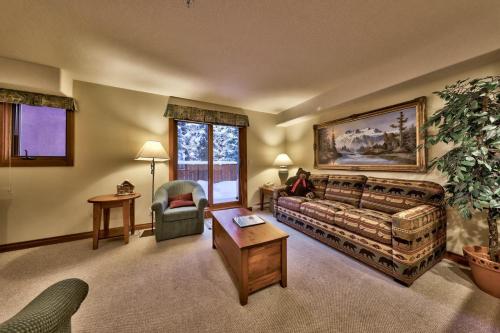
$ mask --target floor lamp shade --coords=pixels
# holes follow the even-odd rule
[[[135,160],[152,161],[153,159],[157,162],[161,162],[169,160],[169,157],[165,149],[159,141],[147,141],[142,147],[136,157]]]

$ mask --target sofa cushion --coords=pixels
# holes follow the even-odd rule
[[[362,175],[329,175],[328,183],[325,194],[325,199],[346,203],[354,206],[358,208],[362,196],[363,190],[367,177]]]
[[[314,174],[309,177],[309,180],[313,183],[314,187],[313,191],[315,195],[315,197],[320,199],[324,199],[326,187],[327,187],[328,179],[329,176],[327,175],[316,174],[315,176]]]
[[[346,209],[351,209],[356,207],[348,204],[326,200],[315,200],[313,201],[305,202],[301,204],[300,208],[300,212],[305,215],[318,220],[326,223],[333,224],[335,212]]]
[[[357,208],[356,206],[349,204],[341,202],[328,200],[314,200],[314,202],[327,206],[338,211],[339,210],[344,210]]]
[[[167,208],[164,212],[163,216],[163,220],[167,222],[174,221],[189,219],[196,218],[198,213],[198,211],[197,207],[193,206],[188,206],[190,207]]]
[[[366,209],[352,209],[350,210],[340,210],[335,213],[334,219],[334,223],[339,226],[348,230],[384,244],[392,244],[392,220],[391,215],[383,212]]]
[[[322,204],[315,201],[308,201],[310,202],[305,202],[301,204],[300,208],[300,212],[305,215],[318,220],[326,223],[333,224],[334,215],[337,210]]]
[[[370,209],[381,211],[391,214],[397,213],[423,204],[438,206],[442,204],[444,197],[444,190],[442,186],[436,183],[425,181],[418,181],[394,179],[382,178],[368,177],[361,200],[360,207]]]
[[[278,198],[278,206],[281,206],[288,209],[299,212],[301,203],[305,202],[306,198],[302,197],[292,196],[283,196]]]

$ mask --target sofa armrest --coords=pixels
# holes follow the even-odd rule
[[[160,187],[155,193],[153,202],[151,206],[151,208],[155,215],[155,218],[156,222],[162,221],[161,220],[163,215],[163,213],[168,206],[168,192],[164,187]]]
[[[430,205],[421,205],[416,207],[415,207],[392,215],[392,225],[393,229],[402,229],[408,231],[421,229],[422,228],[429,224],[435,223],[442,219],[446,217],[445,209],[442,207],[438,207]]]
[[[198,186],[193,189],[192,194],[193,200],[200,214],[204,214],[204,210],[207,206],[208,205],[208,201],[204,192],[201,186]]]
[[[419,262],[419,268],[423,261],[433,259],[435,263],[442,257],[446,248],[446,212],[445,207],[441,206],[421,205],[392,215],[392,243],[394,259],[398,261],[400,266],[403,263],[408,267],[415,271],[414,265]],[[424,264],[429,265],[430,261]]]

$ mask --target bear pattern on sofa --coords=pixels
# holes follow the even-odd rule
[[[346,175],[314,175],[318,178],[328,177],[328,182],[323,199],[304,200],[296,197],[294,206],[284,205],[277,192],[273,195],[274,213],[278,221],[282,222],[361,261],[393,277],[406,285],[410,285],[420,276],[441,260],[446,251],[446,211],[443,203],[444,189],[438,184],[425,181],[414,181]]]

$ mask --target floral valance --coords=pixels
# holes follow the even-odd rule
[[[249,123],[248,116],[240,114],[218,111],[203,109],[195,107],[172,104],[168,104],[164,116],[168,118],[173,118],[179,120],[183,120],[216,124],[243,127],[248,127]]]
[[[44,106],[64,109],[71,110],[76,110],[76,104],[73,98],[51,95],[42,94],[8,89],[0,88],[0,102],[10,103],[15,104],[24,104],[36,106]]]

